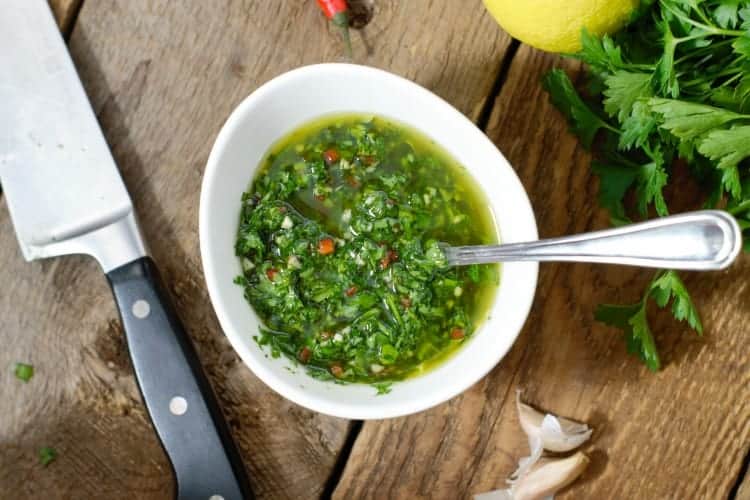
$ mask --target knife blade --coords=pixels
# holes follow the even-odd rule
[[[0,79],[0,182],[25,260],[77,253],[89,254],[98,260],[108,278],[119,310],[137,382],[158,437],[170,461],[175,478],[177,498],[240,499],[253,497],[241,458],[189,338],[174,311],[138,229],[132,203],[46,0],[0,0],[0,67],[6,68]]]
[[[134,226],[133,207],[65,46],[44,1],[2,0],[0,22],[0,67],[7,68],[0,82],[0,178],[22,251],[26,260],[70,253],[87,253],[96,256],[106,271],[145,255],[145,248]],[[118,245],[97,246],[98,239],[89,235],[110,225],[131,226],[132,232],[107,230],[103,231],[127,238]]]

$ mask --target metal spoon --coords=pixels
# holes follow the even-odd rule
[[[604,263],[688,270],[717,270],[727,268],[738,255],[742,245],[741,229],[733,217],[726,212],[717,210],[705,210],[685,213],[611,229],[564,237],[529,242],[494,245],[451,247],[444,248],[449,264],[458,266],[473,264],[518,261],[556,261]]]

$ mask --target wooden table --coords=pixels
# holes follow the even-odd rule
[[[587,265],[543,265],[534,310],[512,351],[486,378],[456,399],[419,415],[378,422],[349,422],[312,413],[280,398],[252,375],[229,346],[213,314],[202,278],[197,232],[199,187],[207,155],[219,128],[234,106],[263,82],[298,65],[338,60],[343,48],[312,0],[182,0],[53,0],[53,4],[85,86],[141,218],[143,230],[230,421],[259,498],[463,498],[501,486],[527,448],[513,404],[517,387],[534,404],[589,423],[597,430],[586,450],[593,461],[583,477],[559,498],[624,499],[750,498],[750,479],[745,479],[750,439],[750,260],[745,255],[730,272],[685,276],[702,311],[707,333],[701,339],[664,315],[654,316],[665,369],[652,374],[627,354],[618,333],[593,321],[593,306],[602,301],[635,301],[651,273],[646,271]],[[141,405],[109,289],[94,260],[76,256],[26,264],[22,260],[5,207],[0,210],[0,368],[0,498],[155,499],[171,497],[171,472]],[[539,86],[540,75],[555,65],[581,76],[581,65],[521,46],[501,31],[476,0],[371,0],[375,10],[370,24],[353,34],[356,61],[398,73],[438,93],[479,124],[510,160],[530,194],[542,237],[606,227],[608,216],[596,204],[597,183],[588,168],[588,157]],[[15,361],[33,362],[37,375],[26,385],[10,373]],[[37,451],[51,445],[60,453],[46,469],[38,464]]]

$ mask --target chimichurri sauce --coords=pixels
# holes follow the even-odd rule
[[[448,267],[439,244],[461,245],[497,243],[491,214],[482,194],[463,167],[423,135],[403,125],[378,117],[354,115],[324,117],[295,131],[271,148],[249,190],[244,193],[236,249],[244,272],[236,280],[264,324],[256,340],[276,357],[283,354],[306,366],[311,375],[321,378],[370,383],[397,380],[421,371],[445,357],[468,339],[486,316],[499,281],[498,265]]]

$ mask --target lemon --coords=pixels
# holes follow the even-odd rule
[[[515,38],[534,47],[550,52],[567,53],[577,52],[581,47],[580,39],[581,31],[584,27],[591,33],[599,36],[616,31],[625,25],[634,11],[640,4],[640,0],[483,0],[488,10],[505,31]]]

